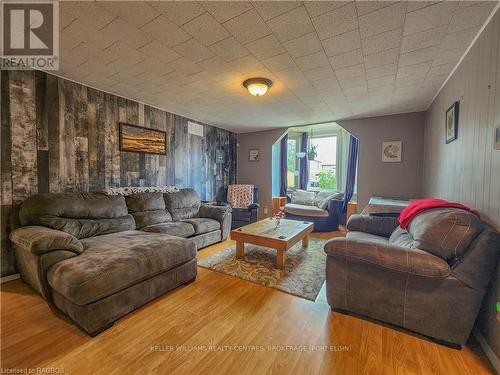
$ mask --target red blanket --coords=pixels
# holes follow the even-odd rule
[[[423,211],[434,208],[445,207],[449,207],[462,209],[470,212],[478,216],[478,213],[470,208],[461,204],[440,199],[429,198],[413,200],[409,205],[402,210],[398,218],[398,220],[402,229],[406,229],[414,217]]]

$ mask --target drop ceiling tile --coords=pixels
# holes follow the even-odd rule
[[[275,56],[282,53],[286,52],[281,44],[274,35],[269,35],[258,40],[252,42],[244,46],[255,56],[260,59],[264,59]]]
[[[407,53],[401,54],[399,58],[399,67],[403,66],[412,65],[419,63],[431,61],[433,60],[437,52],[438,48],[437,46],[432,46],[434,47],[429,47],[415,51]]]
[[[399,48],[401,41],[402,33],[402,29],[397,29],[395,30],[389,31],[373,36],[362,39],[362,44],[363,54],[367,55],[383,51],[394,48]]]
[[[357,29],[358,25],[358,18],[356,12],[356,8],[354,2],[326,13],[312,19],[314,25],[317,33],[320,39],[325,39]]]
[[[210,13],[221,23],[225,22],[235,17],[248,11],[254,9],[251,3],[247,1],[204,1],[200,4]]]
[[[426,77],[422,84],[423,86],[432,85],[439,85],[443,83],[448,76],[448,74],[443,74],[445,75],[438,75],[430,77]]]
[[[366,69],[366,74],[368,79],[372,79],[379,78],[387,76],[393,76],[396,74],[397,68],[397,64],[393,63],[391,64],[383,65]]]
[[[322,43],[327,56],[333,56],[357,49],[361,48],[361,43],[358,29],[350,32],[327,39],[323,40]]]
[[[340,80],[339,79],[340,85],[344,90],[347,89],[362,86],[366,87],[367,85],[367,81],[365,75],[360,75],[362,76],[358,76]]]
[[[224,26],[240,43],[245,44],[261,38],[272,33],[263,20],[255,10],[251,10],[232,19],[223,24]]]
[[[291,90],[295,89],[299,89],[310,84],[309,82],[301,70],[296,67],[286,69],[276,73],[279,79]]]
[[[192,20],[182,26],[182,29],[188,33],[203,44],[203,45],[208,46],[227,38],[229,34],[224,27],[220,24],[208,13],[205,13]]]
[[[304,75],[306,76],[308,80],[313,81],[326,78],[332,78],[333,76],[333,71],[330,65],[324,65],[326,66],[319,67],[311,70],[305,71],[304,70]]]
[[[421,84],[423,81],[425,77],[421,76],[413,76],[415,77],[410,77],[400,78],[396,77],[395,86],[396,87],[412,86]]]
[[[133,26],[139,28],[156,18],[160,15],[160,12],[156,9],[147,4],[149,3],[124,1],[109,1],[104,2],[100,2],[99,6],[106,9],[107,11],[116,15],[123,19]]]
[[[151,2],[151,6],[159,11],[172,22],[179,26],[184,24],[205,13],[205,9],[201,5],[194,1],[159,1],[157,2]]]
[[[342,90],[336,77],[331,77],[333,78],[322,79],[313,81],[312,84],[318,91],[319,94],[323,96],[328,96],[337,95],[342,93]]]
[[[458,61],[464,52],[463,48],[456,48],[458,49],[444,50],[439,50],[439,51],[436,55],[433,62],[433,65],[440,65],[448,63],[454,63],[458,62]]]
[[[296,66],[295,63],[291,57],[288,53],[282,53],[282,54],[266,59],[262,60],[262,63],[269,69],[273,72],[278,72],[285,69],[292,68]]]
[[[350,3],[350,1],[305,1],[304,4],[308,12],[311,17],[315,17],[322,14],[341,7]]]
[[[360,34],[362,38],[371,36],[402,27],[405,19],[406,2],[398,2],[398,3],[388,6],[359,17],[359,24]]]
[[[496,3],[493,1],[485,1],[477,5],[465,8],[459,9],[455,12],[453,16],[450,24],[448,28],[448,32],[450,33],[459,31],[474,27],[481,26],[494,8]]]
[[[370,13],[387,6],[391,5],[391,2],[387,1],[357,1],[356,4],[358,15],[361,16],[365,14]]]
[[[208,48],[204,46],[193,38],[189,40],[174,47],[173,48],[177,53],[195,62],[197,62],[213,57],[214,55]]]
[[[209,47],[211,51],[228,62],[245,56],[249,54],[248,50],[244,47],[234,38],[230,37],[214,44]]]
[[[368,89],[365,81],[365,84],[358,83],[360,84],[352,87],[346,87],[342,86],[343,82],[341,82],[341,85],[344,93],[348,101],[352,100],[359,101],[359,95],[368,95]],[[355,77],[358,78],[360,77]]]
[[[479,31],[479,27],[473,28],[456,32],[447,34],[441,44],[439,48],[441,51],[447,50],[461,48],[464,52],[467,47],[472,41]]]
[[[90,43],[97,49],[103,49],[116,42],[120,40],[123,36],[121,33],[103,34],[97,30],[87,27],[84,23],[77,19],[76,19],[71,23],[63,30],[62,34],[66,37],[72,38],[76,41]],[[116,19],[119,23],[121,20]],[[123,23],[125,21],[121,21]]]
[[[283,44],[291,56],[295,58],[311,54],[322,50],[323,48],[321,43],[318,38],[316,33],[312,32],[314,33],[307,34],[295,39],[288,41]]]
[[[100,29],[109,23],[116,18],[116,15],[99,6],[88,6],[83,2],[69,2],[64,4],[64,6],[60,7],[60,16],[61,20],[68,18],[65,14],[68,7],[68,11],[72,14],[73,18],[77,18],[85,24],[92,28],[96,30]],[[64,28],[68,24],[63,24],[65,23],[61,21],[59,26]]]
[[[263,66],[254,56],[249,54],[249,55],[233,60],[229,64],[231,68],[241,73],[247,73],[251,71],[262,70]],[[231,71],[230,75],[234,75]]]
[[[394,84],[395,80],[395,75],[390,75],[392,76],[386,76],[372,79],[368,79],[368,88],[371,89],[376,89],[385,86],[389,86],[392,88]]]
[[[420,49],[431,46],[438,45],[443,41],[446,31],[447,27],[443,26],[438,28],[417,33],[405,36],[402,38],[401,51],[403,53],[414,51]]]
[[[177,59],[181,57],[181,55],[173,50],[169,48],[157,41],[153,41],[138,49],[138,51],[148,56],[153,57],[159,58],[163,63],[167,63]]]
[[[155,39],[161,42],[169,47],[179,44],[190,39],[190,35],[173,23],[169,21],[166,17],[160,16],[142,27],[141,30],[152,36]]]
[[[329,62],[324,52],[322,51],[310,55],[304,56],[294,59],[298,67],[303,71],[309,70],[329,65]]]
[[[427,75],[427,77],[433,77],[435,76],[449,74],[456,64],[454,63],[450,63],[446,64],[431,66]]]
[[[440,1],[408,1],[407,8],[407,12],[411,12],[422,8],[427,7],[434,4],[438,3]]]
[[[376,53],[367,55],[364,56],[364,61],[366,69],[374,67],[398,62],[399,53],[400,49],[398,48],[391,49]]]
[[[354,66],[338,69],[336,69],[335,72],[336,75],[339,80],[360,76],[364,76],[365,74],[365,69],[363,64],[359,64]]]
[[[397,72],[397,79],[404,78],[409,78],[425,76],[429,70],[432,62],[428,61],[426,62],[416,64],[403,66],[399,66]]]
[[[452,17],[454,11],[457,7],[457,2],[451,1],[445,1],[408,13],[407,12],[404,29],[404,35],[410,35],[414,33],[448,25]]]
[[[299,37],[305,34],[313,32],[314,28],[308,15],[304,7],[302,6],[272,19],[267,22],[273,32],[280,41],[285,42]]]
[[[355,49],[357,50],[350,51],[337,55],[330,57],[330,62],[334,69],[338,69],[362,63],[364,61],[361,49]]]
[[[295,1],[254,1],[252,3],[254,7],[265,20],[268,20],[274,18],[291,10],[300,6],[303,2]]]

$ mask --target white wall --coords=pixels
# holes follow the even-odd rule
[[[500,150],[493,150],[494,128],[500,127],[500,11],[494,17],[480,36],[451,78],[429,108],[426,119],[425,137],[424,187],[425,195],[461,202],[479,211],[482,219],[487,221],[500,230]],[[500,296],[500,271],[497,270],[495,278],[492,282],[477,323],[482,334],[496,355],[500,357],[500,323],[496,321],[495,303]],[[445,145],[445,111],[456,101],[460,101],[458,139]]]

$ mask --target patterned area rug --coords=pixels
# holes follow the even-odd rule
[[[310,238],[308,248],[302,248],[301,241],[286,252],[285,270],[281,270],[275,267],[276,251],[272,249],[245,243],[245,260],[238,260],[235,256],[235,244],[197,262],[199,266],[273,288],[310,300],[315,301],[325,279],[326,255],[323,250],[325,240]]]

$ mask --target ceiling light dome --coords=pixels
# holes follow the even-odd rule
[[[260,96],[264,95],[273,84],[274,83],[270,80],[265,78],[250,78],[252,79],[248,79],[243,82],[243,86],[248,90],[251,95],[256,96]]]

